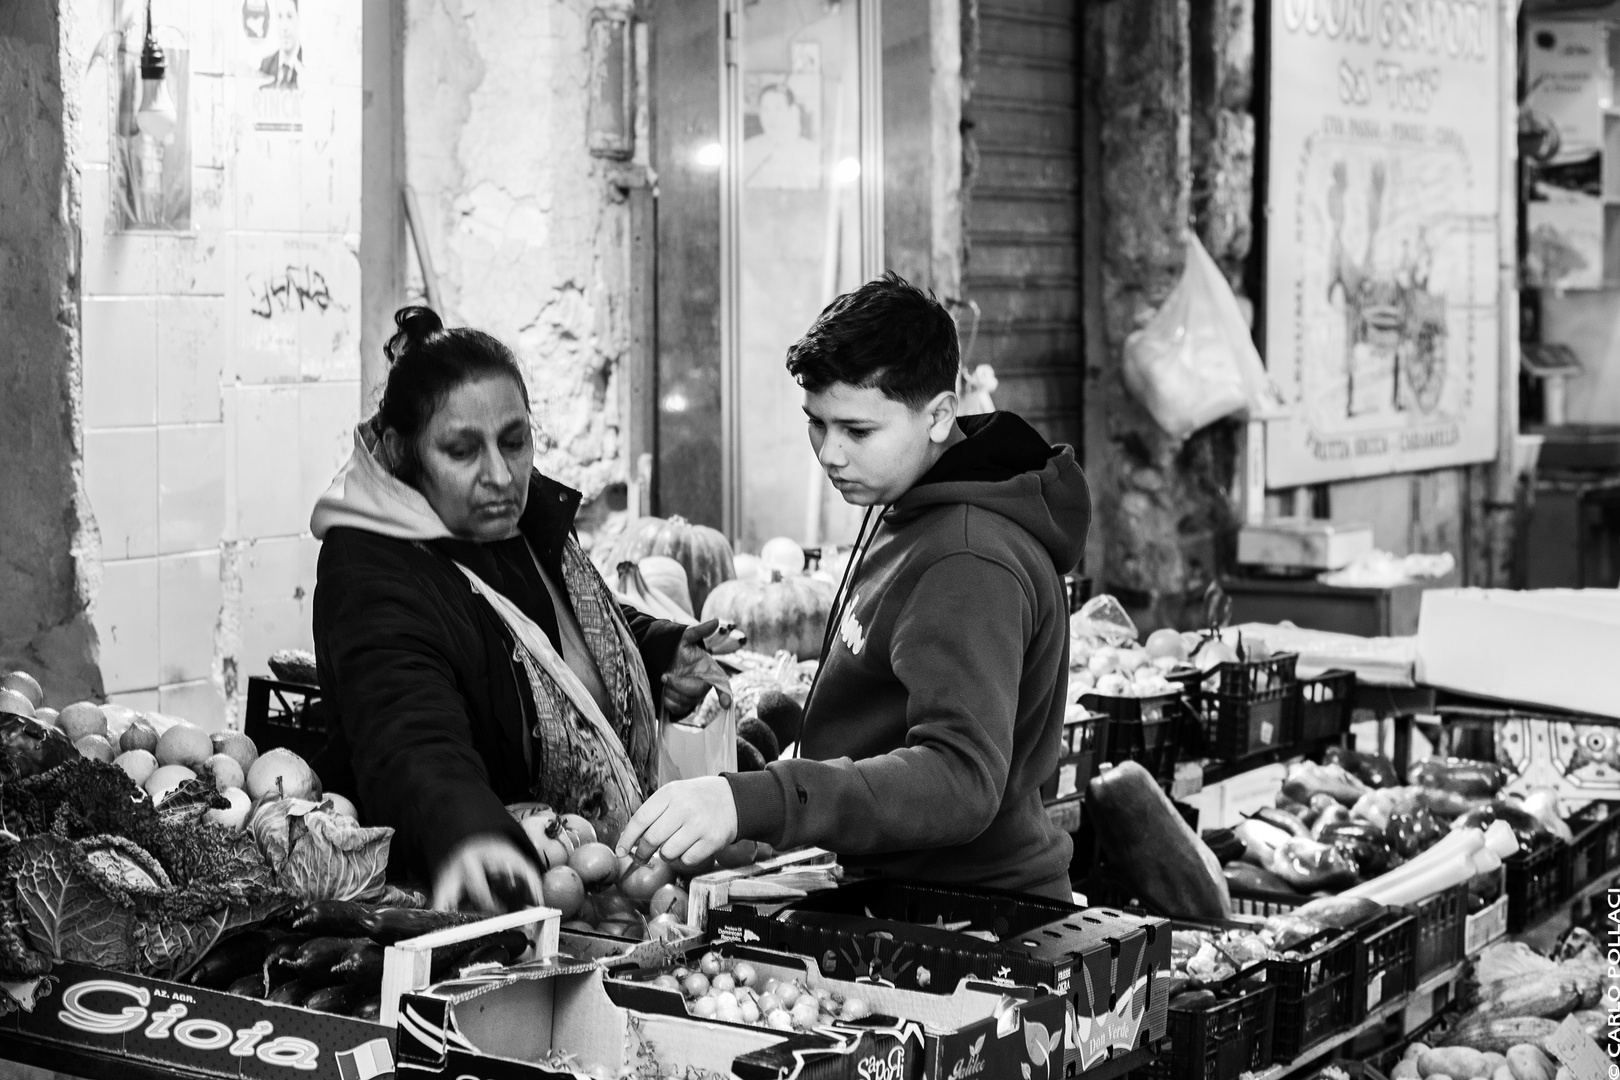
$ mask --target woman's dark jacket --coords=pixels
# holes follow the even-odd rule
[[[319,556],[312,622],[319,679],[327,714],[341,721],[331,744],[315,767],[329,789],[354,796],[367,822],[395,827],[389,877],[428,883],[455,845],[478,834],[501,834],[532,855],[533,847],[504,805],[532,798],[526,739],[534,724],[534,709],[525,675],[513,661],[514,643],[505,625],[475,593],[448,554],[450,550],[487,583],[499,580],[492,558],[472,544],[447,540],[409,541],[349,527],[328,530]],[[519,527],[553,581],[562,582],[561,556],[582,496],[536,473]],[[624,608],[657,698],[662,675],[672,665],[684,627]],[[544,597],[538,622],[561,650],[555,614]]]

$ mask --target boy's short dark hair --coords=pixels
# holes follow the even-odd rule
[[[955,389],[960,363],[958,336],[953,319],[931,292],[918,288],[891,272],[831,301],[804,336],[788,349],[786,365],[790,374],[809,392],[816,393],[838,383],[879,390],[887,396],[918,410],[939,393]]]

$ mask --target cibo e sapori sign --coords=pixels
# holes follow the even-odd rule
[[[1272,0],[1270,7],[1269,134],[1267,148],[1265,346],[1267,365],[1291,408],[1288,416],[1267,426],[1267,483],[1274,488],[1488,460],[1495,455],[1498,351],[1497,286],[1501,121],[1500,54],[1504,19],[1497,2],[1474,0]]]

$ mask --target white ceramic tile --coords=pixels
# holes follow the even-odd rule
[[[221,386],[225,353],[225,300],[221,297],[200,298],[168,298],[157,300],[157,419],[160,424],[213,423],[221,420]]]
[[[85,434],[85,485],[91,511],[100,534],[102,559],[119,560],[156,555],[158,548],[158,440],[156,428],[92,430]]]
[[[215,275],[218,292],[224,293],[229,241],[226,231],[234,222],[234,206],[226,186],[226,170],[222,167],[195,167],[193,171],[193,194],[192,215],[193,227],[198,232],[218,236],[214,256],[219,262]]]
[[[268,674],[267,660],[275,650],[291,648],[312,649],[311,622],[312,584],[303,577],[301,541],[298,537],[262,541],[246,546],[241,553],[241,653],[237,659],[241,676]]]
[[[225,448],[226,434],[223,424],[162,428],[158,432],[158,494],[160,554],[217,550],[225,526],[226,473]]]
[[[222,123],[222,115],[226,108],[225,92],[226,80],[220,75],[194,71],[190,81],[190,130],[192,141],[192,164],[194,168],[222,168],[231,144]]]
[[[93,605],[93,621],[99,641],[99,661],[105,688],[111,694],[152,689],[159,685],[159,662],[158,565],[156,559],[104,562],[100,585]]]
[[[240,13],[242,5],[219,3],[215,0],[189,0],[190,10],[186,20],[190,39],[192,72],[218,74],[224,72],[228,61],[230,39],[223,33],[230,28],[222,19],[222,15]]]
[[[232,341],[227,358],[229,377],[243,384],[295,383],[300,378],[300,295],[293,285],[314,286],[307,273],[307,245],[293,234],[243,233],[234,237],[234,254],[227,295],[227,323]]]
[[[157,239],[152,233],[118,232],[110,210],[110,169],[93,165],[84,169],[82,189],[82,268],[83,292],[86,297],[103,296],[149,295],[156,291]]]
[[[226,291],[225,235],[219,231],[210,229],[181,234],[161,235],[156,238],[155,292],[165,295],[224,295]]]
[[[295,288],[301,283],[305,289],[298,306],[301,378],[306,381],[358,380],[360,376],[360,274],[357,248],[338,235],[303,238],[299,244],[302,260],[296,271],[290,271]],[[303,274],[302,283],[295,278]]]
[[[352,454],[354,427],[359,423],[360,383],[354,382],[306,383],[299,387],[299,451],[301,470],[300,501],[312,510],[316,499],[330,486],[333,477]]]
[[[295,536],[307,530],[311,506],[305,505],[300,495],[301,481],[299,458],[299,404],[297,387],[241,387],[237,388],[235,433],[236,455],[234,480],[236,509],[235,538],[250,539],[277,536]]]
[[[159,709],[164,715],[177,717],[187,720],[209,732],[224,730],[226,723],[226,703],[219,689],[210,681],[197,681],[166,685],[161,688]]]
[[[274,91],[262,91],[259,86],[260,78],[255,75],[238,78],[235,87],[238,135],[233,167],[237,206],[237,224],[240,229],[259,231],[295,231],[299,228],[302,136],[260,131],[255,128],[255,117]]]
[[[309,4],[303,18],[303,37],[306,42],[320,42],[322,48],[306,50],[306,67],[315,79],[325,83],[352,86],[360,85],[362,69],[362,4],[356,0],[330,0],[319,5]]]
[[[209,677],[212,672],[216,631],[220,620],[222,597],[219,569],[218,550],[204,553],[161,557],[159,561],[159,686]]]
[[[83,385],[84,421],[87,429],[149,425],[156,422],[156,364],[157,324],[155,303],[148,299],[87,299],[82,302],[83,332]]]
[[[360,89],[350,86],[324,87],[308,96],[300,173],[302,208],[301,230],[310,233],[342,233],[358,230],[360,210],[361,125]]]

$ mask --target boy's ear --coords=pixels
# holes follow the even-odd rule
[[[929,418],[929,426],[928,433],[931,441],[940,445],[948,440],[953,430],[959,407],[959,400],[955,390],[941,392],[925,408]]]

